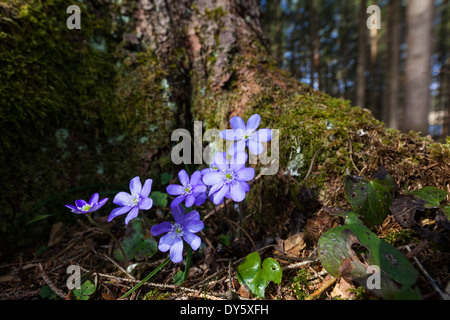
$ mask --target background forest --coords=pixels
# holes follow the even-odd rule
[[[428,83],[429,90],[421,93],[429,96],[417,101],[421,108],[429,111],[427,131],[421,131],[439,139],[449,135],[450,122],[449,118],[450,106],[450,41],[448,35],[450,28],[450,2],[445,0],[423,1],[423,5],[415,15],[408,15],[407,1],[396,0],[388,1],[374,1],[284,0],[266,1],[262,0],[261,5],[263,27],[268,37],[270,51],[276,62],[298,79],[333,96],[349,99],[355,105],[370,109],[376,118],[383,121],[388,127],[407,131],[412,129],[404,119],[404,115],[415,108],[408,97],[419,88],[417,83]],[[412,43],[423,37],[422,33],[429,34],[418,46],[417,59],[426,59],[428,73],[420,73],[415,70],[409,71],[408,64],[416,64],[418,60],[408,62],[408,41]],[[367,29],[366,22],[374,12],[366,13],[368,6],[374,4],[379,7],[381,17],[380,28]]]

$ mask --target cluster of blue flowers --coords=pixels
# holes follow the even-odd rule
[[[227,158],[227,152],[217,152],[211,162],[210,167],[193,173],[190,177],[184,169],[177,174],[181,184],[171,184],[166,189],[168,194],[176,196],[170,204],[175,224],[166,221],[151,227],[151,235],[156,236],[166,233],[160,239],[158,249],[162,252],[170,251],[170,260],[175,263],[182,262],[183,246],[183,240],[187,242],[195,252],[201,244],[201,238],[194,234],[204,229],[204,224],[200,219],[200,214],[194,210],[186,213],[181,205],[183,201],[186,208],[202,205],[208,197],[216,205],[221,204],[225,198],[238,202],[243,201],[250,188],[248,182],[254,178],[255,172],[254,168],[245,166],[248,156],[245,152],[246,145],[252,154],[259,155],[264,148],[261,142],[271,141],[271,129],[257,129],[260,124],[261,118],[257,113],[248,118],[247,125],[241,117],[233,117],[230,121],[232,129],[228,129],[221,132],[221,137],[230,141],[237,141],[227,150],[231,158]],[[125,224],[137,216],[140,210],[148,210],[152,208],[154,202],[149,196],[151,192],[152,179],[147,179],[142,186],[139,176],[132,178],[129,185],[130,193],[120,191],[114,198],[112,202],[120,207],[113,209],[108,218],[108,222],[120,215],[126,214]],[[107,202],[108,198],[99,201],[99,196],[96,192],[88,202],[81,200],[76,200],[74,205],[65,205],[73,212],[79,214],[91,213],[99,209]]]

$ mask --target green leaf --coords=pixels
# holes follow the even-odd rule
[[[324,233],[318,240],[318,249],[320,261],[327,272],[334,277],[343,277],[347,280],[354,281],[360,285],[371,291],[378,296],[387,299],[398,299],[407,297],[411,299],[420,299],[420,295],[415,287],[413,287],[417,280],[418,274],[409,260],[398,250],[383,240],[380,239],[366,227],[362,225],[352,223],[333,228]],[[379,288],[368,288],[368,278],[373,274],[368,272],[369,266],[377,266],[380,270],[380,284]]]
[[[40,290],[40,294],[42,298],[55,299],[57,298],[57,296],[55,292],[47,285],[44,285]]]
[[[430,186],[428,187],[423,187],[423,188],[412,191],[407,191],[406,194],[411,195],[412,195],[417,198],[421,199],[425,201],[425,204],[424,204],[426,208],[436,208],[440,206],[440,202],[444,200],[447,196],[447,192],[443,190],[439,189],[435,187]]]
[[[237,277],[241,285],[245,284],[254,295],[264,298],[265,294],[265,289],[270,281],[280,284],[282,277],[282,270],[277,261],[272,258],[266,258],[263,262],[261,268],[261,260],[258,252],[254,252],[248,255],[247,255],[243,262],[238,266]]]
[[[156,240],[152,237],[145,234],[144,222],[140,218],[136,218],[131,220],[127,227],[125,235],[120,241],[124,251],[129,261],[134,259],[138,260],[142,260],[150,257],[154,255],[157,251],[157,244]],[[120,261],[124,261],[123,256],[119,248],[116,247],[113,254],[116,259]]]
[[[164,172],[163,174],[162,172],[161,179],[161,183],[164,185],[169,183],[173,176],[171,173],[168,173]]]
[[[447,218],[448,219],[450,220],[450,206],[448,206],[441,209],[443,211]]]
[[[173,276],[174,284],[174,285],[178,285],[182,283],[183,281],[184,276],[184,272],[180,270]]]
[[[155,191],[151,193],[149,197],[153,200],[153,205],[160,207],[166,207],[168,203],[168,195],[167,193],[163,193],[158,191]]]
[[[92,294],[94,294],[96,290],[96,285],[94,280],[89,279],[85,281],[84,281],[80,288],[79,289],[75,289],[73,290],[73,294],[76,300],[88,300]]]
[[[365,179],[361,177],[348,175],[344,180],[345,192],[346,196],[352,207],[354,212],[360,215],[367,225],[376,225],[381,224],[390,213],[389,208],[392,202],[395,189],[395,185],[390,175],[382,168],[375,173],[372,180]]]

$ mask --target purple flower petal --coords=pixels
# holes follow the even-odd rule
[[[105,198],[103,199],[98,202],[97,203],[95,206],[95,210],[97,210],[101,208],[108,200],[108,198]]]
[[[248,192],[250,190],[250,186],[247,182],[243,181],[240,181],[241,184],[245,192]]]
[[[229,129],[221,131],[220,135],[223,139],[231,141],[234,141],[238,139],[239,137],[239,136],[234,129]]]
[[[243,139],[236,142],[227,150],[228,154],[233,155],[238,152],[241,152],[245,151],[245,144],[247,143]]]
[[[218,204],[222,202],[225,196],[229,191],[229,186],[228,184],[224,184],[221,189],[220,189],[212,195],[212,197],[213,203],[217,205]]]
[[[139,208],[140,207],[136,206],[134,207],[133,207],[126,217],[125,220],[125,224],[128,225],[129,221],[137,217],[139,212]]]
[[[79,199],[81,200],[75,200],[75,204],[77,208],[82,208],[83,206],[88,204],[85,200]]]
[[[241,129],[245,131],[246,130],[246,126],[244,120],[241,118],[236,116],[231,118],[230,122],[232,129],[236,130],[237,129]]]
[[[265,142],[270,141],[272,137],[272,133],[271,129],[264,128],[264,129],[257,130],[253,136],[253,140],[255,140],[261,142]]]
[[[131,195],[125,192],[120,192],[114,197],[113,202],[115,204],[121,206],[125,206],[131,201],[132,197]]]
[[[174,225],[167,221],[164,221],[159,224],[151,226],[151,231],[150,231],[153,236],[159,236],[160,234],[169,232],[173,226]]]
[[[186,197],[185,204],[186,207],[190,207],[194,204],[195,200],[195,196],[192,194],[190,194]]]
[[[198,249],[201,244],[201,238],[194,234],[195,233],[188,232],[184,232],[183,235],[184,240],[191,246],[194,251]]]
[[[191,221],[192,220],[200,220],[200,215],[198,211],[194,210],[187,213],[186,214],[184,218],[184,223],[185,225]]]
[[[180,203],[186,199],[186,196],[185,195],[181,195],[177,197],[171,202],[171,203],[170,207],[172,208],[177,207]]]
[[[207,168],[203,169],[200,171],[202,176],[203,176],[208,173],[211,172],[212,172],[214,171],[210,168]]]
[[[202,222],[204,221],[192,219],[194,220],[188,222],[184,227],[184,230],[187,230],[188,232],[195,233],[200,231],[203,230],[204,226],[204,223]]]
[[[244,200],[246,194],[241,184],[239,183],[234,183],[230,185],[230,195],[234,202],[240,202]]]
[[[167,193],[171,195],[179,195],[184,194],[184,190],[183,186],[179,185],[171,184],[166,189]]]
[[[66,204],[65,206],[70,209],[73,211],[71,212],[78,213],[82,213],[77,207],[69,204]]]
[[[206,201],[207,197],[207,193],[206,192],[202,192],[204,193],[200,193],[197,197],[196,195],[195,200],[194,204],[197,206],[200,206],[201,205]]]
[[[189,184],[189,177],[187,173],[183,168],[182,170],[180,170],[178,174],[179,180],[183,186]]]
[[[258,128],[260,124],[261,118],[259,114],[254,114],[248,119],[246,127],[247,130],[253,130],[253,131],[257,129]]]
[[[147,179],[144,184],[140,193],[141,196],[145,198],[146,197],[148,197],[151,191],[152,184],[153,180],[151,179]]]
[[[241,181],[249,181],[253,179],[255,174],[255,172],[254,168],[250,167],[246,167],[248,168],[244,168],[236,172],[237,179]]]
[[[170,209],[174,218],[175,222],[181,225],[183,225],[185,217],[184,209],[179,205]]]
[[[245,164],[247,160],[248,156],[245,152],[236,152],[232,157],[230,161],[230,167],[232,170],[236,172],[245,167]]]
[[[197,185],[197,183],[198,185],[200,181],[201,183],[201,172],[199,171],[195,171],[191,176],[190,180],[190,184],[193,186]]]
[[[97,204],[99,198],[99,194],[98,193],[94,193],[90,199],[89,204],[89,205],[93,206],[93,205]]]
[[[222,171],[226,171],[228,168],[228,162],[226,156],[226,152],[216,152],[212,160],[212,161],[218,169],[218,170]]]
[[[259,155],[264,149],[263,145],[260,142],[252,140],[249,140],[248,143],[248,147],[250,152],[255,155]]]
[[[141,200],[143,201],[139,204],[139,209],[143,210],[147,210],[151,209],[151,208],[153,204],[153,200],[150,198],[145,198]]]
[[[209,196],[210,196],[216,192],[220,189],[221,189],[224,184],[224,180],[221,181],[215,184],[210,188],[209,192]]]
[[[206,185],[210,185],[211,186],[224,181],[225,175],[223,172],[210,172],[203,177],[203,181]]]
[[[192,190],[193,194],[202,193],[206,192],[207,188],[206,185],[202,184],[197,184],[197,186],[196,184]]]
[[[161,237],[158,245],[158,249],[162,252],[165,252],[169,250],[173,244],[175,239],[171,233],[167,233],[167,234]]]
[[[135,176],[130,182],[129,187],[132,195],[133,194],[140,194],[142,189],[142,184],[141,184],[139,176]]]
[[[173,261],[171,262],[177,263],[181,262],[183,259],[182,255],[183,251],[183,242],[181,238],[176,238],[178,239],[175,239],[171,247],[170,248],[170,259]]]
[[[123,206],[123,207],[116,208],[112,210],[108,218],[108,222],[109,222],[113,219],[118,216],[126,213],[131,210],[131,207],[127,206]]]

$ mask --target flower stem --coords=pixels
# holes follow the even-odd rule
[[[148,275],[135,286],[119,298],[120,299],[122,299],[126,297],[136,290],[163,268],[170,260],[170,257],[167,257],[163,262]]]
[[[128,266],[129,264],[129,262],[123,248],[117,238],[108,230],[99,224],[92,218],[90,213],[87,213],[86,215],[91,223],[103,231],[111,237],[118,247],[124,259],[125,265]]]
[[[183,281],[185,281],[187,279],[189,272],[192,255],[192,249],[189,244],[187,247],[187,251],[186,262],[185,269],[183,275]]]

